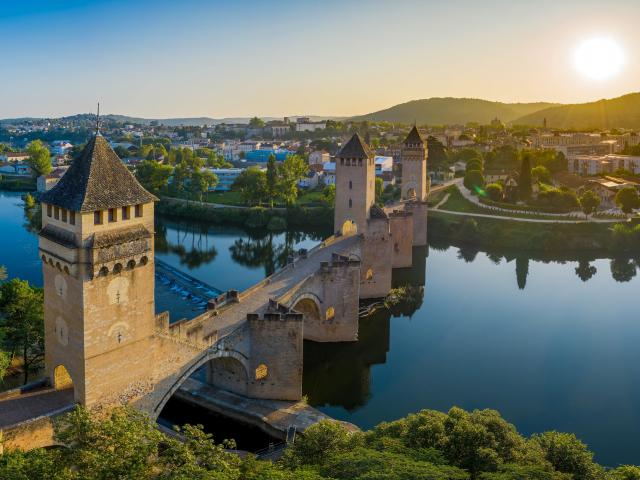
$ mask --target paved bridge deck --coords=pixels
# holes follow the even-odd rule
[[[359,257],[361,237],[356,235],[333,238],[328,244],[324,243],[311,250],[305,258],[300,258],[261,282],[240,293],[239,297],[240,302],[229,306],[220,310],[218,315],[211,318],[205,325],[205,336],[217,331],[219,335],[230,332],[240,323],[245,321],[248,314],[256,313],[261,314],[267,309],[270,299],[278,299],[288,292],[296,285],[317,272],[321,262],[330,262],[334,254],[348,255],[355,254]]]
[[[0,429],[15,425],[28,420],[46,415],[57,411],[74,403],[73,389],[56,390],[51,388],[44,388],[17,395],[0,401]]]

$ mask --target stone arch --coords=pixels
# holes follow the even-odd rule
[[[127,262],[127,268],[131,270],[135,268],[136,264],[135,260],[131,260]]]
[[[407,200],[411,200],[417,198],[417,191],[418,187],[416,182],[414,181],[410,181],[405,184],[403,184],[402,189],[402,198]]]
[[[145,265],[148,263],[148,257],[146,256],[142,256],[140,260],[140,265],[144,266]]]
[[[239,352],[234,350],[218,350],[214,347],[207,350],[201,355],[195,359],[183,369],[176,379],[164,392],[161,398],[158,399],[151,413],[153,418],[157,418],[168,401],[173,395],[187,379],[202,367],[215,358],[228,357],[234,358],[242,365],[247,373],[249,368],[246,356]]]
[[[247,370],[242,362],[231,356],[219,357],[211,359],[206,365],[207,370],[206,375],[208,383],[218,388],[242,395],[246,396],[248,392],[249,377]]]
[[[321,310],[321,301],[316,295],[309,293],[304,293],[296,298],[291,304],[293,309],[303,314],[305,324],[309,321],[316,322],[320,322],[322,319]]]
[[[113,272],[115,273],[119,273],[121,272],[123,267],[121,263],[116,263],[113,267]]]
[[[104,266],[100,268],[99,272],[99,276],[106,276],[109,274],[109,270],[108,267]]]
[[[354,234],[357,233],[358,229],[357,225],[353,220],[349,219],[347,219],[342,225],[340,231],[341,234],[344,235]]]
[[[73,381],[71,376],[68,371],[64,365],[60,364],[54,368],[53,375],[53,386],[56,390],[60,390],[69,388],[73,388]]]

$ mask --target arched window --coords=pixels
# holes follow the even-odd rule
[[[325,319],[328,321],[333,320],[335,316],[335,311],[334,307],[330,307],[326,310]]]
[[[353,207],[352,206],[352,200],[350,197],[349,202],[349,208]]]
[[[264,364],[259,364],[255,371],[255,378],[256,380],[260,380],[265,379],[268,375],[268,367]]]
[[[352,189],[352,182],[350,179],[349,184],[349,189]]]
[[[366,273],[366,280],[368,281],[372,280],[374,275],[373,274],[373,270],[370,268],[369,268]]]

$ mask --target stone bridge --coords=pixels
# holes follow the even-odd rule
[[[99,133],[87,145],[60,182],[42,197],[42,227],[39,250],[43,265],[45,309],[45,369],[47,385],[0,400],[0,426],[8,447],[42,446],[51,435],[51,419],[76,403],[89,407],[132,404],[156,419],[172,395],[196,372],[203,370],[209,386],[247,398],[298,402],[302,397],[303,339],[329,343],[357,341],[359,300],[381,298],[391,290],[392,269],[411,266],[414,246],[426,246],[426,146],[415,126],[405,141],[403,174],[410,187],[401,201],[384,209],[375,204],[375,167],[373,154],[357,133],[343,147],[336,163],[335,234],[308,252],[302,252],[284,268],[243,292],[228,291],[208,301],[206,312],[192,319],[171,323],[167,314],[156,315],[154,300],[154,203],[156,199],[141,187]]]

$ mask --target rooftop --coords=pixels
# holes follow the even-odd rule
[[[343,146],[338,155],[338,157],[347,158],[368,158],[374,156],[369,147],[360,136],[358,133],[355,133],[347,143]]]
[[[42,202],[58,206],[73,211],[86,212],[152,202],[158,199],[142,187],[113,150],[105,138],[97,133],[87,144],[81,153],[74,161],[60,181],[50,190],[42,195]]]

